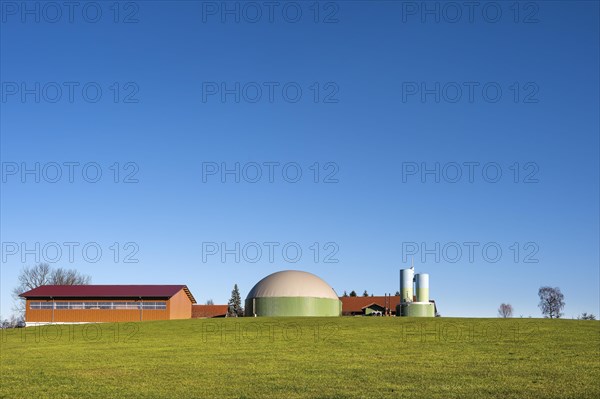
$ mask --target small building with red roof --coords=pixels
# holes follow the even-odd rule
[[[365,315],[379,314],[388,315],[396,315],[396,306],[400,304],[400,296],[357,296],[355,297],[347,296],[345,297],[340,297],[342,304],[342,315],[346,316]]]
[[[228,305],[192,305],[192,318],[213,318],[226,317],[228,313],[229,307]]]

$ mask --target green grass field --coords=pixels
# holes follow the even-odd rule
[[[529,319],[411,319],[373,317],[369,318],[283,318],[198,319],[178,321],[43,327],[3,331],[1,351],[1,397],[8,398],[389,398],[600,398],[600,321]]]

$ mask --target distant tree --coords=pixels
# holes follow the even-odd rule
[[[1,319],[1,316],[0,319],[0,328],[2,329],[15,328],[24,327],[25,325],[24,319],[22,316],[18,316],[14,314],[12,315],[11,315],[10,319]]]
[[[214,305],[214,301],[212,299],[208,299],[205,304],[206,305]]]
[[[578,316],[577,319],[582,320],[596,320],[596,316],[593,314],[589,314],[585,312]]]
[[[344,297],[348,297],[348,295],[346,291],[344,289],[343,296]]]
[[[561,312],[565,305],[564,296],[561,291],[560,288],[556,287],[552,288],[553,287],[544,286],[539,289],[538,293],[540,300],[538,305],[540,308],[544,317],[549,318],[559,318],[563,315]]]
[[[365,290],[362,295],[364,297],[368,297],[369,295],[367,291],[368,290]]]
[[[229,316],[239,317],[243,316],[243,308],[241,304],[241,296],[237,284],[235,284],[231,294],[231,297],[228,303],[229,307]]]
[[[91,277],[87,275],[80,274],[77,270],[71,269],[66,269],[59,268],[52,270],[50,277],[51,285],[88,285],[91,281]]]
[[[357,297],[357,293],[353,290],[352,290],[349,295],[351,297]]]
[[[398,291],[396,291],[395,296],[400,296],[400,292]]]
[[[46,263],[41,263],[35,266],[23,268],[18,277],[18,285],[13,289],[12,293],[15,300],[15,305],[14,309],[17,314],[16,318],[23,318],[25,310],[25,301],[19,295],[25,292],[44,285],[88,285],[91,281],[91,277],[87,275],[82,274],[76,270],[59,268],[53,269]]]
[[[504,303],[502,303],[499,308],[498,311],[498,316],[502,318],[511,318],[513,315],[513,310],[512,305]]]

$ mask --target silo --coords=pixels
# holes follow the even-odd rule
[[[413,287],[414,273],[414,269],[400,269],[400,288],[401,302],[413,302]]]
[[[429,274],[420,273],[415,275],[415,279],[416,299],[417,302],[429,302]]]
[[[249,293],[245,302],[245,316],[318,316],[322,317],[331,316],[340,316],[342,311],[341,302],[335,291],[324,281],[313,274],[301,271],[289,270],[274,273],[260,280]]]

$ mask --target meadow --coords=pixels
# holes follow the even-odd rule
[[[385,317],[345,317],[341,318],[249,318],[203,319],[114,324],[60,325],[2,331],[0,355],[1,398],[241,398],[496,398],[600,398],[600,321],[532,319],[474,319],[452,318],[416,319]]]

